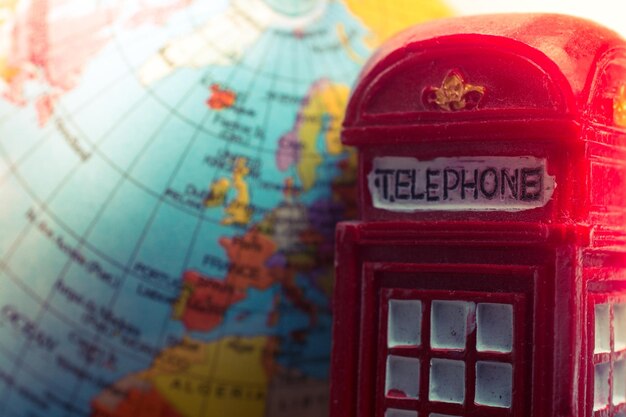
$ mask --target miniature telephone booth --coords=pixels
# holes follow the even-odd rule
[[[626,417],[626,43],[614,33],[585,20],[559,15],[494,15],[444,20],[413,28],[389,41],[366,66],[351,98],[342,135],[344,143],[359,148],[359,221],[339,224],[337,234],[337,278],[334,302],[331,417]]]

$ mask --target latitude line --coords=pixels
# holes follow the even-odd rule
[[[78,115],[86,109],[98,99],[99,99],[102,92],[106,91],[115,86],[120,82],[133,75],[133,72],[124,72],[123,74],[99,90],[88,99],[78,106],[76,110],[71,111],[71,114]],[[47,132],[38,139],[34,145],[26,151],[15,161],[11,161],[7,158],[5,158],[8,162],[10,167],[14,165],[18,166],[24,163],[43,143],[47,139],[57,131],[53,130]],[[150,35],[146,35],[132,38],[130,44],[138,43]],[[0,178],[0,186],[9,176],[9,170],[7,170],[7,174]],[[24,108],[18,106],[16,110],[12,112],[15,114],[19,113]],[[7,118],[11,118],[9,114],[0,118],[1,121]],[[62,108],[62,103],[58,103],[54,108]],[[44,81],[49,91],[52,86],[48,84]],[[130,106],[131,110],[139,106],[136,105]],[[63,93],[63,95],[71,93],[71,90]],[[88,143],[93,144],[85,138]],[[142,100],[138,100],[140,103]]]
[[[260,149],[261,149],[265,148],[261,145],[259,148]],[[275,80],[275,78],[272,78],[272,82],[276,81]],[[127,270],[126,273],[129,273]],[[201,218],[204,217],[203,215]],[[267,114],[269,114],[268,112]],[[206,222],[206,219],[205,220]]]
[[[152,222],[160,206],[160,201],[165,197],[161,196],[157,201],[151,214],[146,223],[133,252],[129,257],[126,264],[123,268],[118,287],[114,289],[111,298],[107,304],[108,308],[112,311],[115,303],[126,283],[129,273],[133,263]],[[167,117],[163,121],[160,126],[146,143],[142,149],[133,160],[127,169],[128,176],[121,178],[119,184],[115,189],[115,194],[120,189],[125,180],[129,178],[133,170],[142,158],[145,152],[156,140],[161,129],[173,118],[173,114],[167,113]],[[130,63],[127,58],[122,47],[117,39],[113,40],[121,58],[126,65],[131,68]],[[180,105],[188,99],[197,87],[197,83],[193,82],[179,101]],[[73,398],[80,393],[83,382],[82,380],[77,380],[75,385]],[[99,342],[100,336],[96,335],[94,339],[95,344]],[[102,207],[101,212],[104,212],[104,206],[108,204],[112,199],[108,199],[106,203]],[[153,88],[147,88],[148,92],[153,93]],[[207,112],[204,117],[208,117],[209,113]],[[180,157],[179,161],[185,158]],[[131,72],[135,73],[134,68]],[[91,232],[87,232],[87,237],[90,233]],[[94,228],[96,223],[94,222]],[[90,366],[90,364],[85,365]]]
[[[160,209],[166,197],[162,195],[157,200],[152,211],[145,224],[133,251],[129,257],[124,268],[120,285],[114,292],[108,304],[108,308],[112,309],[120,295],[120,292],[124,286],[128,276],[133,276],[128,273],[136,260],[144,241],[147,236]],[[201,134],[201,130],[196,128],[196,131],[189,140],[181,156],[178,157],[178,163],[170,175],[165,188],[171,187],[173,181],[176,177],[183,163],[186,159],[188,153],[197,139]],[[117,47],[125,62],[129,63],[124,54],[120,44],[116,42]],[[202,119],[207,120],[213,114],[207,111]],[[76,393],[80,392],[80,382],[76,387]],[[197,88],[196,83],[194,83],[191,90]],[[129,173],[133,170],[132,165],[128,171]],[[235,66],[232,71],[238,70]],[[168,119],[172,116],[173,115],[168,115]],[[100,338],[96,337],[96,342]]]
[[[83,243],[100,216],[104,211],[111,200],[109,199],[102,204],[98,213],[94,218],[91,225],[85,232],[76,245],[77,251],[81,248]],[[49,305],[56,291],[52,285],[50,291],[43,304],[41,304],[40,310],[33,321],[37,325],[48,309]],[[23,359],[27,353],[31,344],[30,340],[24,341],[24,343],[17,360],[14,365],[12,375],[18,375]],[[59,184],[46,200],[51,201],[69,179],[78,169],[83,164],[80,160]],[[3,258],[2,263],[8,264],[9,259],[21,241],[32,227],[33,223],[28,223],[20,237],[15,241],[13,246]],[[0,397],[0,412],[7,402],[9,394],[13,391],[10,386]],[[55,282],[64,277],[72,264],[71,257],[66,263],[57,278]],[[109,197],[112,198],[112,196],[124,182],[122,178]],[[159,129],[157,129],[151,139],[147,140],[147,146],[157,137]],[[162,124],[163,125],[169,121],[170,116],[165,118]],[[41,205],[44,212],[47,205],[44,201]],[[191,93],[191,88],[185,96]],[[118,290],[124,284],[120,283]],[[0,149],[4,154],[4,149],[0,147]],[[137,156],[141,156],[141,151]],[[94,148],[98,145],[93,145]],[[131,171],[133,165],[131,164]]]
[[[228,334],[222,322],[217,329],[219,336],[215,340],[215,350],[208,366],[210,370],[209,375],[211,375],[211,383],[216,384],[215,376],[217,364],[221,361],[219,359],[223,343]],[[278,50],[277,40],[271,32],[271,28],[266,28],[262,35],[264,37],[263,42],[270,42],[265,50],[274,52]],[[252,216],[250,220],[251,224],[238,236],[244,236],[254,229],[259,221]],[[254,86],[259,82],[260,77],[254,76],[249,81],[249,86],[245,91],[252,91]],[[209,403],[209,398],[204,398],[200,405],[201,414],[205,413]],[[265,67],[266,63],[271,55],[270,53],[266,53],[262,60],[258,64],[259,69]],[[234,292],[228,295],[228,305],[232,307],[235,294]],[[196,230],[193,234],[197,236],[202,226],[202,218],[196,226]],[[195,241],[188,249],[188,256],[190,257],[195,245]],[[226,275],[223,279],[223,283],[228,279],[229,271],[226,271]],[[214,173],[213,181],[217,180],[217,169]],[[254,47],[261,49],[258,44],[262,41],[260,39]],[[235,120],[240,120],[240,114],[236,114]],[[227,152],[231,144],[227,144],[225,148]],[[240,247],[237,251],[243,250]],[[258,70],[256,74],[261,73]],[[242,385],[240,381],[237,384]],[[272,79],[271,84],[275,81]]]

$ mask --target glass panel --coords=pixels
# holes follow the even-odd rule
[[[476,404],[484,405],[494,407],[498,407],[511,408],[513,385],[513,379],[512,377],[513,369],[512,364],[493,362],[480,361],[476,363],[476,389],[475,400]]]
[[[429,399],[432,401],[438,401],[463,404],[465,396],[465,363],[461,361],[442,359],[432,359],[431,363],[430,376]]]
[[[465,349],[466,344],[467,324],[467,319],[471,309],[475,306],[473,303],[458,301],[432,301],[431,324],[431,347],[435,349]]]
[[[391,397],[418,398],[419,390],[419,379],[420,363],[419,359],[390,355],[387,360],[386,379],[386,386],[385,391],[387,396]]]
[[[597,304],[595,307],[595,346],[594,353],[603,353],[610,352],[610,329],[609,306],[608,304]]]
[[[477,308],[477,351],[511,352],[513,343],[513,305],[502,304],[480,303]]]
[[[613,382],[613,404],[616,405],[621,404],[626,402],[626,359],[622,359],[614,363]]]
[[[396,409],[387,409],[385,413],[385,417],[418,417],[418,415],[417,411],[413,411]]]
[[[388,332],[388,346],[391,347],[409,345],[416,346],[420,344],[421,338],[422,304],[417,300],[389,300],[389,307]]]
[[[614,339],[615,351],[620,351],[626,349],[626,304],[622,303],[614,305],[614,319],[613,323],[614,329]]]
[[[609,379],[610,363],[603,363],[601,364],[596,364],[594,368],[594,410],[600,410],[604,408],[608,405],[609,401]]]

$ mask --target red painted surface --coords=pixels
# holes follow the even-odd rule
[[[189,292],[188,297],[184,302],[181,313],[180,319],[183,323],[186,329],[193,331],[209,332],[221,324],[227,311],[233,305],[245,298],[245,291],[237,291],[231,282],[206,277],[195,271],[186,271],[183,275],[183,283],[185,290]]]
[[[460,416],[606,417],[626,414],[626,329],[626,265],[626,136],[620,94],[626,84],[626,43],[614,33],[588,21],[567,16],[538,14],[466,17],[435,22],[410,29],[385,44],[364,69],[348,106],[342,141],[359,149],[359,221],[339,224],[337,232],[337,281],[335,289],[331,403],[331,417]],[[419,306],[415,321],[420,337],[404,345],[391,342],[394,328],[389,306],[408,300]],[[392,379],[409,371],[389,371],[395,358],[416,364],[417,385]],[[437,384],[440,363],[461,365],[460,379],[448,378],[449,388]],[[462,335],[453,326],[447,336],[464,341],[461,348],[438,343],[437,339],[447,323],[462,323]],[[510,350],[494,351],[483,348],[485,333],[510,340]],[[439,317],[438,306],[464,306],[462,319]],[[486,331],[492,322],[511,320],[510,336]],[[476,316],[494,306],[510,312],[510,316]],[[502,385],[482,377],[488,368],[504,370],[495,377]]]
[[[209,107],[214,110],[222,110],[230,108],[234,106],[236,102],[237,96],[235,92],[223,88],[217,84],[213,84],[210,88],[211,92],[211,96],[206,102]]]

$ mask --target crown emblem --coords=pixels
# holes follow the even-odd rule
[[[428,87],[424,90],[423,99],[425,104],[431,108],[448,111],[470,110],[477,107],[485,93],[485,87],[481,86],[475,86],[465,82],[459,70],[452,70],[447,74],[440,87]]]
[[[615,125],[622,127],[626,127],[626,84],[619,87],[616,95],[613,100],[613,117]]]

